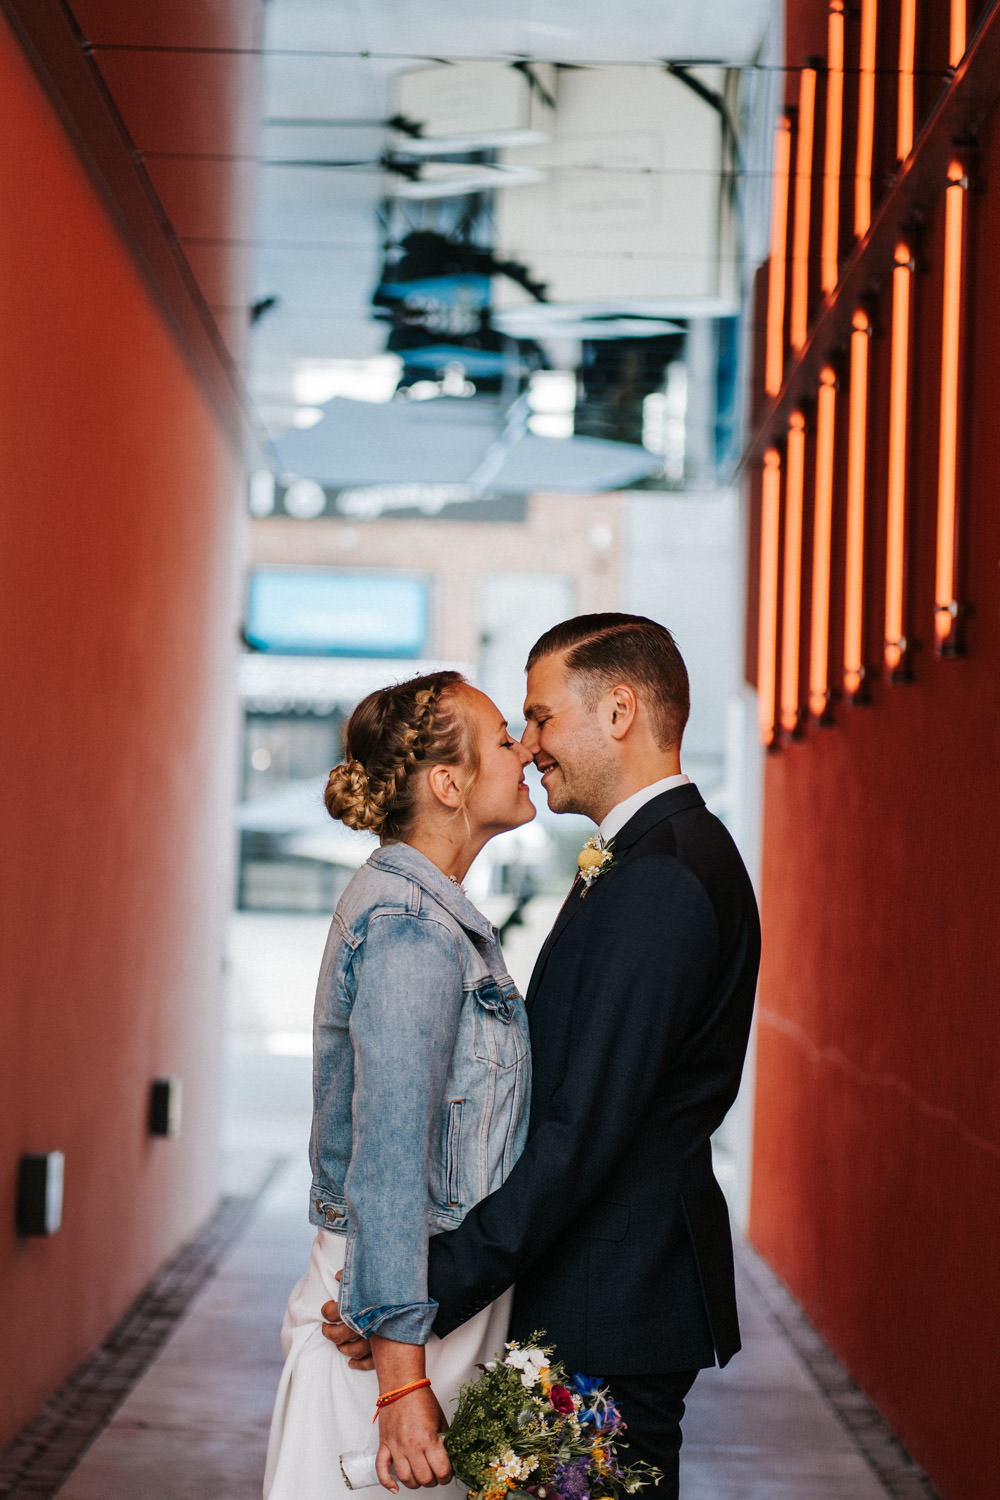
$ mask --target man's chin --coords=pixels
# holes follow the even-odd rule
[[[571,798],[566,795],[564,788],[554,787],[544,787],[549,810],[555,814],[567,813],[576,811]]]

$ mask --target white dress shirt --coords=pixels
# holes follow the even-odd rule
[[[634,793],[613,807],[599,825],[599,834],[605,843],[610,842],[640,808],[655,797],[666,791],[689,783],[690,779],[685,773],[679,773],[658,780]]]

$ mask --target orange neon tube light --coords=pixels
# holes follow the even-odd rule
[[[853,316],[850,349],[850,389],[848,419],[846,562],[845,570],[844,689],[849,696],[855,697],[860,690],[865,676],[863,638],[863,625],[867,441],[871,323],[868,314],[859,308]]]
[[[803,521],[806,425],[802,411],[793,411],[789,419],[787,443],[781,649],[780,725],[787,733],[794,733],[800,722],[800,651]]]
[[[766,334],[765,393],[773,397],[780,389],[783,379],[789,184],[791,157],[791,123],[788,116],[783,116],[777,126],[775,145]]]
[[[759,606],[758,611],[758,663],[757,678],[759,722],[761,737],[765,745],[771,745],[775,739],[779,557],[781,462],[779,451],[772,447],[765,451],[763,462]]]
[[[959,420],[962,366],[965,245],[968,179],[962,162],[955,160],[949,165],[945,207],[944,282],[943,297],[936,573],[935,600],[935,635],[939,650],[946,650],[953,641],[958,612],[955,590],[957,539],[957,501],[959,458]]]
[[[871,220],[871,184],[874,148],[877,20],[877,0],[862,0],[859,69],[858,119],[856,157],[854,231],[856,237],[861,238],[867,233]]]
[[[908,480],[910,349],[913,262],[909,246],[901,241],[896,248],[893,278],[891,338],[886,583],[884,652],[886,667],[891,675],[899,671],[908,645],[904,632],[906,516],[906,495]]]
[[[796,176],[792,246],[792,273],[790,303],[790,343],[794,350],[800,349],[805,342],[808,324],[809,262],[813,157],[817,74],[815,69],[806,67],[800,70],[796,160]]]
[[[953,68],[958,65],[965,53],[967,42],[967,0],[951,0],[949,60],[949,65]]]
[[[821,719],[828,714],[830,701],[829,652],[832,531],[837,376],[829,365],[821,369],[817,408],[816,470],[814,515],[809,690],[809,709],[814,718]]]
[[[916,24],[916,0],[900,0],[900,22],[898,68],[897,134],[897,156],[900,161],[904,161],[912,149],[914,134],[914,79]]]
[[[839,270],[839,211],[843,118],[844,69],[844,0],[831,0],[828,21],[828,60],[821,258],[821,288],[827,294],[836,287]]]

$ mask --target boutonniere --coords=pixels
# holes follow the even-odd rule
[[[610,843],[605,843],[599,832],[587,840],[577,859],[578,868],[585,888],[581,895],[585,895],[594,882],[614,866],[614,854]]]

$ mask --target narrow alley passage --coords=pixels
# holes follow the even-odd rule
[[[228,1199],[198,1245],[183,1253],[132,1319],[132,1335],[104,1352],[103,1367],[79,1378],[93,1399],[114,1403],[116,1382],[129,1392],[87,1451],[87,1398],[61,1417],[58,1396],[29,1434],[0,1458],[0,1494],[14,1500],[57,1494],[60,1500],[258,1500],[271,1404],[281,1365],[278,1330],[288,1290],[303,1268],[313,1233],[302,1210],[309,1189],[305,1155],[310,1099],[309,1027],[313,984],[327,925],[323,918],[236,914],[231,932],[229,1033],[224,1140]],[[802,1316],[796,1304],[751,1249],[738,1247],[738,1274],[744,1349],[726,1370],[702,1372],[689,1402],[682,1462],[683,1500],[932,1500],[934,1492]],[[511,935],[510,968],[520,983],[551,912],[541,899],[528,926]],[[130,1364],[141,1366],[143,1342],[155,1336],[156,1308],[167,1317],[171,1299],[182,1304],[189,1296],[162,1347],[130,1389]],[[200,1256],[216,1266],[192,1297]]]

